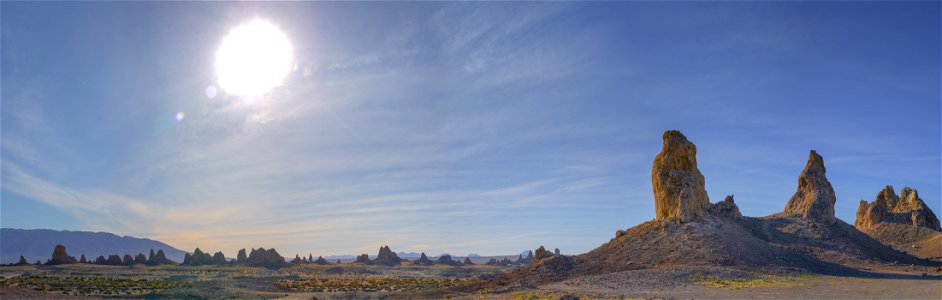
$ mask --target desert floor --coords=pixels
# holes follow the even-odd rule
[[[233,266],[186,267],[182,266],[130,267],[82,265],[0,267],[0,299],[34,298],[81,299],[98,298],[233,298],[325,299],[404,298],[428,298],[426,292],[493,277],[510,269],[484,266],[457,267],[443,266],[404,266],[394,267],[343,264],[324,266],[308,265],[272,270]],[[942,271],[935,269],[923,269],[894,266],[882,268],[872,268],[859,274],[840,276],[811,274],[784,270],[744,270],[720,267],[684,267],[638,270],[582,277],[540,286],[511,287],[504,290],[465,294],[446,292],[437,296],[462,299],[556,299],[568,295],[586,299],[656,298],[700,299],[707,298],[800,298],[847,298],[942,299]]]

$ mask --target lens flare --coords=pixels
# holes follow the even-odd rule
[[[215,98],[217,94],[217,89],[215,88],[216,87],[211,85],[207,87],[205,91],[205,94],[207,98],[211,99]]]
[[[176,121],[179,122],[183,120],[186,116],[186,113],[181,111],[182,112],[178,112],[175,116]]]
[[[260,20],[255,20],[232,29],[224,39],[216,54],[216,60],[215,64],[219,86],[228,93],[241,96],[256,96],[269,92],[272,88],[280,86],[293,67],[293,48],[287,37],[280,29],[268,22]]]

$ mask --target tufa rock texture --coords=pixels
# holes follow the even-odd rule
[[[727,218],[734,219],[738,218],[742,216],[737,206],[734,201],[733,195],[729,195],[722,201],[711,205],[710,211],[715,215]]]
[[[675,130],[664,132],[662,150],[655,158],[652,170],[652,182],[655,198],[656,220],[676,220],[682,222],[695,220],[699,212],[709,207],[709,201],[705,188],[704,177],[697,168],[696,155],[696,146],[681,133]]]
[[[878,193],[875,200],[869,204],[864,200],[860,200],[860,205],[856,214],[854,225],[857,229],[864,231],[870,230],[886,218],[891,208],[895,206],[899,199],[892,186],[888,185]]]
[[[942,231],[940,227],[940,222],[938,218],[918,195],[917,190],[906,187],[901,191],[901,196],[897,196],[892,186],[888,185],[878,193],[875,200],[871,203],[861,200],[856,216],[854,226],[860,230],[866,232],[870,231],[882,223],[895,223],[911,225],[915,227],[922,227],[937,231]]]
[[[540,246],[535,252],[535,262],[538,262],[544,259],[554,256],[554,254],[546,250],[544,246]]]
[[[320,256],[312,263],[320,265],[326,265],[330,264],[324,257]]]
[[[795,216],[805,219],[824,223],[830,225],[834,224],[836,221],[834,214],[834,206],[836,199],[835,194],[831,185],[825,175],[826,170],[824,164],[823,158],[812,149],[805,167],[799,176],[798,183],[798,189],[788,202],[784,211],[786,215]]]
[[[878,193],[875,200],[871,203],[861,200],[854,225],[859,230],[884,244],[917,257],[928,259],[942,260],[942,233],[937,216],[926,205],[919,197],[917,191],[907,187],[902,190],[900,196],[896,195],[892,186],[888,185]]]
[[[469,257],[465,257],[465,258],[462,263],[465,265],[475,265],[470,259]]]
[[[938,231],[942,231],[940,227],[940,222],[936,215],[929,208],[921,198],[919,198],[917,190],[905,187],[901,192],[899,201],[892,211],[896,213],[909,213],[912,225],[924,227]]]

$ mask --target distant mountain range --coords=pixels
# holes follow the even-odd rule
[[[177,249],[162,242],[144,238],[138,238],[127,236],[118,236],[110,233],[100,232],[68,231],[61,231],[45,229],[24,229],[0,228],[0,263],[14,263],[18,261],[20,255],[24,256],[30,263],[40,259],[43,263],[50,258],[54,248],[58,243],[64,245],[69,255],[78,258],[83,254],[90,260],[94,260],[97,256],[102,255],[106,257],[110,254],[122,255],[127,254],[135,255],[139,253],[147,255],[150,250],[163,250],[168,258],[181,263],[186,252]]]

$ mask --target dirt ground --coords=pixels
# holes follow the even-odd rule
[[[28,286],[0,286],[0,299],[31,299],[44,298],[67,299],[128,298],[228,298],[333,299],[430,298],[421,292],[433,289],[438,279],[470,280],[498,274],[509,270],[481,266],[466,268],[443,266],[421,267],[402,266],[398,267],[365,266],[347,264],[340,266],[305,266],[274,270],[240,267],[191,267],[173,266],[151,267],[108,267],[85,265],[46,267],[2,267],[3,277],[47,275],[57,277],[127,278],[186,282],[184,286],[149,294],[92,294],[70,295],[50,290],[38,290]],[[470,294],[446,293],[432,298],[481,299],[558,299],[569,294],[584,299],[660,298],[675,299],[711,298],[764,299],[802,299],[815,298],[848,299],[874,298],[883,299],[942,299],[942,270],[895,266],[868,268],[853,276],[832,276],[782,269],[755,270],[724,267],[685,266],[654,269],[643,269],[580,277],[540,286],[521,286],[499,291],[486,291]],[[306,290],[287,288],[278,281],[301,282]],[[330,293],[319,290],[330,285]],[[344,288],[337,291],[338,283]]]
[[[558,296],[567,294],[590,298],[596,297],[667,298],[688,299],[699,298],[730,299],[822,299],[942,299],[942,277],[939,273],[922,276],[922,272],[902,272],[896,271],[876,272],[863,276],[829,276],[810,274],[774,272],[770,274],[713,268],[679,268],[667,270],[639,270],[584,277],[538,287],[533,293],[537,295]]]

